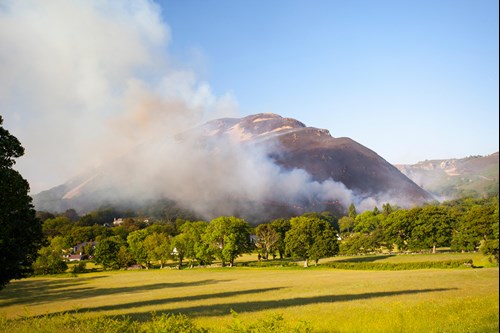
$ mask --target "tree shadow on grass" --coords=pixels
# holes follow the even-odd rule
[[[221,304],[217,304],[194,306],[156,311],[154,315],[171,314],[184,314],[190,317],[211,317],[229,315],[232,309],[238,313],[244,313],[275,309],[281,309],[291,307],[322,303],[329,304],[327,303],[345,302],[383,297],[411,295],[423,293],[438,292],[454,290],[458,288],[437,288],[433,289],[407,290],[376,292],[357,294],[330,295],[320,296],[294,298],[277,300],[255,301]],[[137,312],[125,315],[133,320],[140,321],[146,321],[151,320],[153,313],[149,312]]]
[[[392,257],[396,256],[394,255],[370,255],[368,256],[363,256],[352,258],[337,260],[334,262],[374,262],[380,260],[386,259]]]
[[[51,315],[63,314],[95,312],[115,310],[137,308],[145,306],[164,305],[177,302],[195,301],[211,299],[232,297],[236,296],[269,292],[270,291],[275,291],[285,288],[283,287],[274,287],[270,288],[264,288],[223,292],[217,293],[196,295],[177,297],[165,298],[117,304],[94,307],[80,308],[74,310],[55,313],[51,313]]]
[[[211,279],[189,282],[171,282],[121,287],[120,286],[107,288],[97,287],[86,284],[86,280],[94,280],[96,277],[90,278],[72,278],[57,280],[46,279],[26,281],[21,281],[10,287],[7,294],[2,291],[0,299],[0,308],[14,305],[29,304],[31,305],[48,303],[58,301],[118,294],[131,294],[131,297],[134,293],[168,288],[189,287],[225,282],[231,280],[219,280]]]

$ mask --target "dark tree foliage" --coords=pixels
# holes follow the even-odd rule
[[[282,260],[285,255],[286,251],[286,245],[285,241],[286,233],[291,229],[291,225],[290,220],[284,218],[280,218],[275,220],[271,222],[271,227],[278,233],[279,237],[278,242],[277,240],[276,248],[279,254],[280,260],[281,258]]]
[[[304,259],[304,266],[308,268],[308,260],[311,259],[317,263],[320,258],[336,255],[339,251],[339,247],[337,239],[337,232],[330,223],[326,220],[310,214],[305,214],[301,216],[290,219],[291,228],[286,234],[285,240],[286,246],[286,251],[295,257]]]
[[[36,217],[31,198],[28,194],[29,190],[29,184],[17,171],[12,168],[15,163],[14,159],[20,157],[24,154],[24,150],[17,138],[2,127],[3,120],[0,115],[0,290],[11,280],[27,277],[32,271],[32,264],[35,260],[43,238],[41,222]]]

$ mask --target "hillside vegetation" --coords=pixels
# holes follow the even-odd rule
[[[465,158],[455,159],[428,160],[412,165],[395,165],[399,170],[411,179],[418,185],[440,198],[455,199],[466,196],[483,197],[491,195],[498,195],[499,187],[499,153],[497,152],[487,156],[472,156]]]

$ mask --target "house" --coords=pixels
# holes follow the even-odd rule
[[[93,250],[97,244],[97,242],[93,241],[89,241],[91,242],[83,242],[78,244],[73,247],[73,251],[72,252],[76,254],[82,254],[85,247],[91,244]]]
[[[113,226],[118,226],[122,225],[124,221],[123,220],[122,218],[115,218],[114,217]]]
[[[71,262],[74,261],[79,261],[88,259],[88,256],[85,254],[70,254],[66,256],[65,256],[67,260]]]

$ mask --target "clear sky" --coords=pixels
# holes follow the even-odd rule
[[[479,154],[485,155],[498,151],[499,128],[498,1],[489,0],[415,1],[358,0],[350,1],[161,1],[163,16],[170,26],[172,35],[171,51],[177,58],[189,61],[202,68],[201,72],[217,94],[230,90],[237,100],[243,115],[261,112],[271,112],[298,119],[310,126],[328,128],[334,137],[348,136],[372,149],[391,163],[414,163],[427,159],[463,157]]]
[[[334,137],[349,137],[371,149],[393,164],[411,164],[427,159],[461,158],[473,155],[486,155],[499,151],[499,6],[497,0],[312,0],[234,1],[172,0],[74,1],[0,0],[0,111],[4,118],[4,127],[17,136],[26,149],[26,154],[16,165],[36,192],[61,184],[78,172],[97,165],[130,144],[139,142],[149,133],[176,130],[189,123],[180,118],[204,120],[220,116],[242,116],[264,112],[270,112],[297,119],[309,126],[328,129]]]

